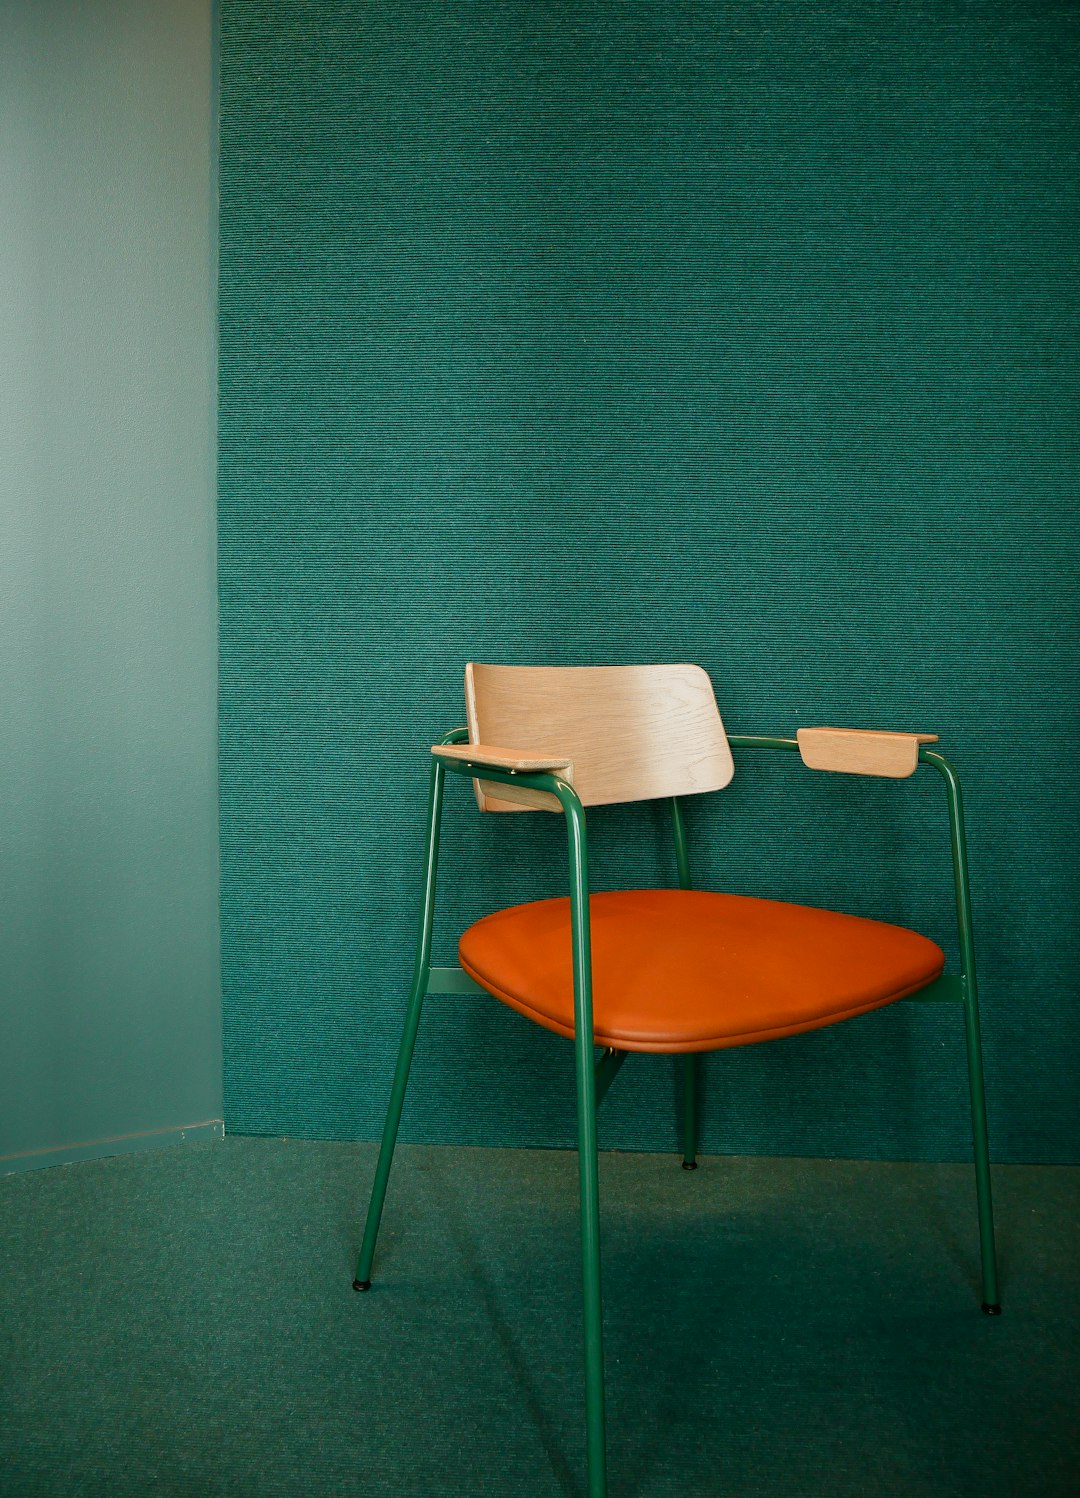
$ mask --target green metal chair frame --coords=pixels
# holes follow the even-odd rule
[[[424,899],[412,985],[353,1288],[358,1291],[370,1290],[373,1259],[424,999],[429,994],[487,993],[459,968],[432,967],[431,950],[445,772],[551,793],[560,804],[567,829],[575,1010],[575,1057],[582,1248],[586,1446],[588,1498],[607,1498],[597,1139],[597,1109],[628,1053],[607,1048],[594,1060],[588,866],[585,810],[573,786],[556,774],[501,769],[477,760],[433,758],[431,767]],[[964,1015],[982,1274],[982,1311],[991,1316],[1000,1313],[975,957],[962,793],[957,773],[944,754],[920,744],[917,762],[933,767],[944,779],[947,795],[961,972],[942,975],[906,1000],[961,1003]],[[699,1054],[684,1055],[682,1142],[684,1168],[696,1168]],[[684,820],[679,797],[670,799],[680,889],[692,888]],[[796,738],[728,735],[732,749],[798,752]],[[441,745],[468,743],[469,731],[460,727],[442,737]]]

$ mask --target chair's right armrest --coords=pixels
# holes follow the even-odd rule
[[[920,746],[937,742],[937,734],[892,732],[825,727],[798,728],[796,735],[800,757],[810,769],[893,778],[908,778],[917,768]]]

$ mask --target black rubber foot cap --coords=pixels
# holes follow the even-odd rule
[[[352,1288],[358,1292],[364,1292],[370,1290],[371,1286],[371,1280],[362,1281],[353,1279]]]
[[[684,1161],[682,1163],[682,1169],[686,1171],[695,1171],[698,1167],[697,1162]]]
[[[981,1306],[982,1312],[989,1316],[998,1316],[1002,1314],[1002,1308],[1000,1304],[994,1304],[983,1302]]]

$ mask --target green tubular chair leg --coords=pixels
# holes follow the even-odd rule
[[[692,1171],[697,1169],[698,1088],[700,1069],[700,1057],[696,1054],[687,1054],[682,1057],[683,1066],[682,1127],[682,1169]]]
[[[682,1168],[688,1171],[696,1170],[697,1136],[699,1111],[698,1098],[701,1062],[700,1057],[694,1054],[687,1054],[682,1059]],[[680,889],[692,889],[685,823],[679,798],[673,797],[671,803],[673,834]]]
[[[430,784],[428,833],[424,902],[412,985],[387,1113],[353,1288],[358,1291],[370,1290],[372,1264],[424,1000],[428,986],[442,806],[445,771],[438,759],[433,759]]]
[[[965,1032],[968,1064],[977,1204],[979,1222],[982,1278],[982,1311],[988,1315],[1001,1315],[1001,1308],[997,1269],[986,1111],[978,1011],[976,1000],[965,997]]]
[[[575,794],[573,800],[560,794],[566,820],[569,848],[572,949],[575,998],[575,1064],[577,1100],[582,1262],[586,1436],[588,1498],[606,1498],[606,1449],[596,1102],[593,1045],[591,952],[589,922],[589,895],[584,814]]]
[[[578,1076],[579,1136],[579,1168],[581,1215],[583,1287],[586,1442],[586,1455],[589,1498],[606,1498],[606,1440],[599,1217],[598,1171],[596,1117],[589,1080],[591,1065],[583,1083],[580,1068]]]
[[[1000,1315],[1001,1309],[997,1267],[986,1110],[973,931],[962,794],[958,777],[950,762],[937,752],[924,747],[920,752],[920,759],[932,764],[946,781],[957,915],[963,980],[965,1027],[982,1276],[982,1310],[989,1315]]]

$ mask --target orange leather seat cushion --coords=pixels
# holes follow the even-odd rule
[[[597,1044],[623,1050],[662,1052],[702,1051],[751,1043],[825,1026],[886,1004],[918,990],[941,973],[945,956],[936,944],[915,932],[888,924],[814,908],[741,896],[678,889],[599,893],[590,898],[593,963],[594,1038]],[[543,1026],[567,1037],[575,1033],[568,897],[507,908],[479,920],[460,938],[459,953],[463,969],[493,995]]]

